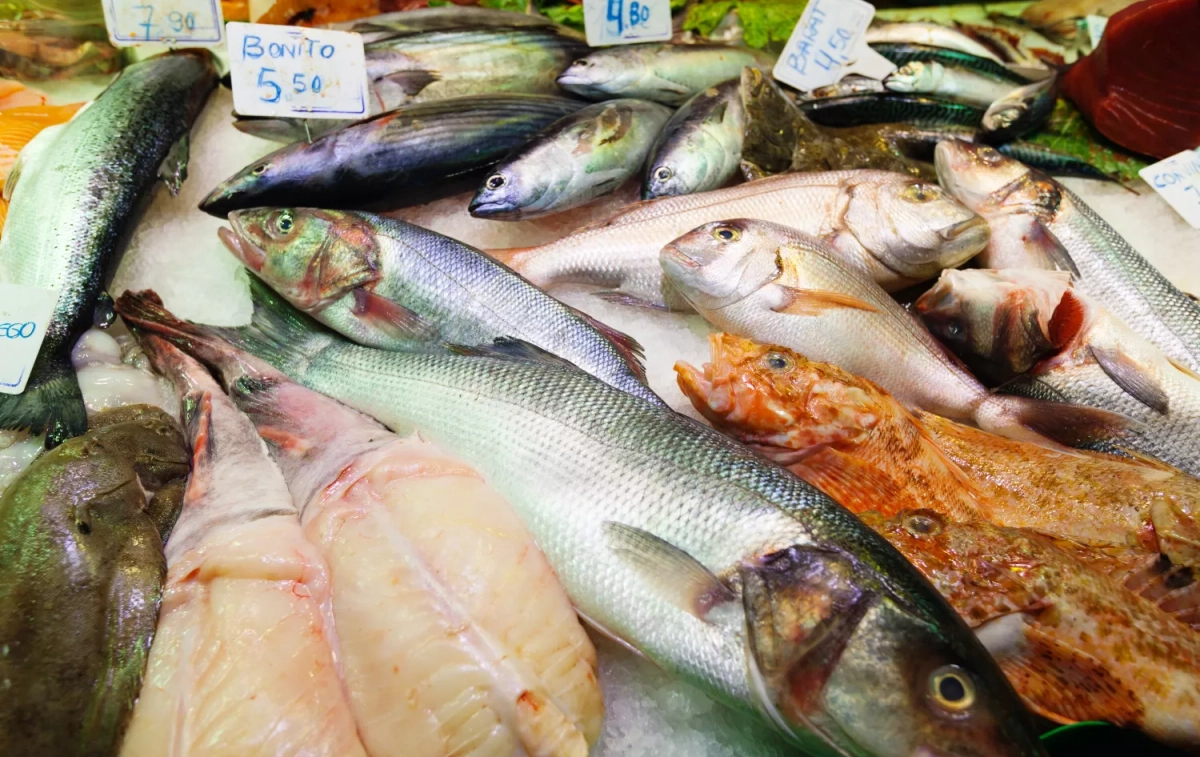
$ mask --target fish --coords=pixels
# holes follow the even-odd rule
[[[623,393],[562,362],[531,358],[520,342],[510,341],[470,354],[398,353],[363,348],[317,330],[262,287],[257,287],[255,319],[247,329],[219,330],[176,321],[148,293],[123,295],[116,308],[129,323],[173,341],[204,361],[216,360],[233,346],[249,350],[300,383],[378,418],[393,430],[419,428],[423,437],[468,461],[514,507],[585,621],[743,713],[748,727],[776,727],[805,752],[867,754],[886,757],[944,753],[963,756],[1045,755],[1016,696],[959,618],[893,549],[817,490],[731,440],[679,414]]]
[[[1017,76],[1023,84],[1027,79],[992,57],[979,56],[956,50],[924,44],[901,42],[878,42],[869,45],[875,52],[879,53],[896,65],[903,66],[912,62],[937,62],[943,65],[969,69],[980,73],[1002,78]]]
[[[67,122],[82,106],[82,102],[68,105],[37,105],[0,109],[0,179],[5,179],[16,163],[18,155],[28,142],[45,128]]]
[[[1034,29],[1021,23],[1019,19],[999,13],[989,13],[986,23],[956,23],[957,28],[995,50],[1011,65],[1032,69],[1054,69],[1066,66],[1077,61],[1079,50],[1055,43]]]
[[[425,7],[379,14],[352,20],[328,24],[327,28],[361,34],[365,45],[388,37],[419,34],[424,32],[495,27],[561,27],[542,14],[507,11],[479,6],[453,5],[449,7]]]
[[[1054,109],[1058,93],[1057,76],[1051,76],[1044,80],[1019,87],[988,105],[981,122],[982,133],[994,140],[1009,140],[1026,135],[1039,129],[1046,123]]]
[[[559,86],[572,93],[594,100],[628,97],[650,100],[671,106],[679,106],[702,91],[739,76],[745,66],[755,66],[768,74],[774,64],[774,56],[748,48],[714,44],[688,44],[648,43],[613,47],[597,50],[573,62],[557,79]]]
[[[842,127],[876,123],[894,123],[901,122],[921,126],[955,125],[978,127],[985,112],[983,108],[919,95],[887,92],[845,96],[803,101],[797,103],[808,118],[821,126]]]
[[[682,362],[675,365],[680,389],[714,426],[782,464],[856,514],[874,510],[888,517],[906,510],[931,509],[953,522],[986,521],[1001,526],[1033,529],[1099,547],[1118,547],[1165,555],[1174,566],[1199,567],[1200,481],[1169,466],[1100,453],[1056,449],[1002,437],[922,411],[910,411],[875,383],[778,345],[761,344],[726,333],[709,336],[712,362],[699,369]]]
[[[89,107],[67,123],[44,130],[29,145],[4,185],[4,198],[11,202],[0,246],[0,282],[58,291],[59,295],[23,394],[0,394],[0,428],[45,432],[45,443],[51,447],[84,432],[87,423],[82,397],[69,360],[74,342],[92,325],[93,313],[109,262],[120,248],[123,234],[130,230],[139,208],[167,161],[166,175],[177,174],[187,152],[171,150],[186,135],[217,80],[210,53],[191,49],[153,57],[127,67]]]
[[[1001,376],[1034,362],[1018,379],[1006,382],[1003,391],[1113,410],[1138,422],[1119,446],[1156,458],[1200,477],[1200,377],[1145,340],[1093,298],[1065,282],[1066,274],[1026,269],[1022,271],[963,271],[944,275],[914,306],[930,329],[957,352],[998,367]]]
[[[894,92],[923,94],[986,109],[996,101],[1010,96],[1014,89],[1020,88],[1026,80],[1014,74],[1003,77],[995,76],[967,68],[931,61],[912,61],[901,66],[884,79],[884,88]]]
[[[366,213],[293,208],[239,210],[229,215],[233,233],[221,234],[230,250],[258,277],[295,306],[354,342],[372,347],[395,350],[436,349],[445,344],[480,345],[505,336],[523,339],[580,367],[619,388],[653,402],[662,402],[647,386],[637,341],[554,299],[480,251],[442,235],[402,221]]]
[[[6,681],[6,694],[0,706],[0,754],[104,757],[116,751],[137,697],[155,628],[165,573],[163,542],[179,509],[189,461],[186,443],[174,420],[157,408],[120,408],[96,419],[94,430],[68,440],[35,460],[0,496],[0,559],[5,567],[0,582],[0,680]]]
[[[646,165],[641,198],[647,200],[719,189],[727,185],[737,176],[746,122],[741,93],[741,80],[736,78],[697,93],[680,107],[661,130],[651,149]]]
[[[556,120],[579,109],[584,103],[560,97],[537,95],[510,94],[470,96],[406,106],[316,138],[282,148],[258,160],[219,184],[201,203],[201,210],[223,219],[230,211],[252,207],[296,205],[327,208],[353,207],[396,200],[399,193],[425,187],[494,163]]]
[[[170,379],[186,407],[188,441],[192,451],[192,471],[178,520],[165,549],[167,571],[161,612],[142,687],[120,750],[122,757],[155,757],[166,754],[312,754],[366,757],[339,673],[337,635],[330,601],[331,569],[301,530],[298,512],[279,470],[268,456],[253,424],[239,411],[202,366],[165,341],[150,336],[142,342],[156,369]]]
[[[1058,724],[1098,720],[1140,730],[1165,743],[1194,753],[1200,742],[1200,636],[1080,557],[1080,547],[1028,529],[1003,528],[982,522],[954,523],[925,509],[886,518],[872,513],[861,517],[912,561],[970,624],[1032,711]]]
[[[845,260],[867,272],[887,290],[898,290],[968,260],[986,244],[987,235],[982,223],[936,186],[902,174],[862,170],[772,176],[730,188],[637,203],[554,242],[536,247],[486,251],[538,286],[546,288],[563,283],[582,283],[607,287],[597,296],[623,304],[688,309],[688,304],[665,284],[658,256],[663,244],[703,223],[725,217],[746,216],[775,220],[828,238]]]
[[[992,394],[928,333],[921,323],[859,269],[847,265],[835,250],[815,237],[765,220],[733,219],[704,224],[663,247],[660,262],[671,283],[715,328],[766,343],[784,346],[817,361],[831,363],[855,375],[877,382],[905,406],[972,423],[1010,438],[1046,443],[1049,435],[1071,443],[1074,431],[1104,439],[1119,434],[1125,427],[1124,419],[1097,409]],[[915,201],[926,189],[918,187],[910,192]],[[863,334],[872,335],[868,344],[862,341]]]
[[[553,123],[490,170],[469,205],[469,211],[474,217],[503,220],[521,220],[543,216],[577,207],[614,190],[639,173],[658,134],[671,116],[671,111],[664,106],[649,101],[624,98],[589,105]]]
[[[1103,303],[1113,315],[1168,356],[1194,372],[1200,372],[1200,306],[1172,284],[1074,193],[1054,180],[986,147],[947,139],[936,148],[935,163],[941,183],[964,204],[987,218],[992,229],[991,250],[1035,246],[1047,260],[1064,261],[1076,273],[1078,289]],[[996,267],[999,263],[991,258],[984,264]]]
[[[959,29],[934,23],[924,22],[901,22],[876,24],[868,27],[863,37],[868,44],[889,43],[917,44],[953,50],[992,60],[997,63],[1005,63],[993,51]]]
[[[808,92],[799,93],[796,100],[813,100],[863,94],[880,93],[884,91],[883,83],[877,78],[854,74],[848,74],[834,84],[815,88]]]
[[[1020,15],[1021,20],[1043,31],[1060,28],[1065,24],[1073,25],[1076,21],[1090,15],[1109,17],[1133,4],[1133,0],[1038,0],[1025,8]]]

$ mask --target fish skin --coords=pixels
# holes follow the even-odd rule
[[[543,216],[577,207],[616,189],[640,172],[655,139],[672,114],[665,106],[644,100],[625,98],[592,104],[555,122],[490,170],[469,205],[469,213],[474,217],[504,220],[521,220]]]
[[[472,96],[406,106],[303,143],[285,146],[223,181],[201,202],[201,209],[222,219],[233,210],[266,206],[354,207],[369,202],[385,202],[400,190],[421,188],[487,165],[500,158],[552,122],[578,109],[583,103],[553,96],[509,94]]]
[[[452,6],[448,7],[425,7],[408,10],[383,13],[348,21],[329,24],[327,28],[358,33],[363,36],[365,44],[390,36],[399,36],[456,29],[503,27],[551,27],[561,30],[568,29],[539,14],[507,11],[477,6]]]
[[[987,218],[993,227],[993,245],[1019,246],[1030,233],[1037,232],[1037,243],[1069,259],[1078,271],[1076,286],[1102,303],[1113,315],[1142,337],[1158,347],[1169,357],[1200,374],[1200,306],[1175,287],[1077,196],[1057,182],[987,148],[949,140],[939,145],[934,158],[942,184],[965,204]]]
[[[1027,79],[993,58],[985,57],[957,50],[917,43],[897,42],[876,42],[869,46],[899,67],[917,61],[935,61],[945,65],[955,66],[1002,78],[1011,78],[1016,83],[1025,83]]]
[[[1001,78],[970,69],[946,64],[938,61],[913,61],[903,65],[886,77],[883,84],[889,91],[929,95],[986,109],[994,102],[1010,95],[1023,81],[1020,77],[1013,75]]]
[[[119,249],[172,146],[186,135],[217,80],[210,53],[200,49],[163,54],[127,67],[95,101],[66,124],[42,132],[36,165],[18,165],[4,187],[11,202],[0,247],[0,282],[57,290],[59,295],[25,391],[19,395],[0,395],[0,428],[45,431],[48,448],[86,430],[86,416],[80,391],[70,363],[70,349],[90,325],[109,261]]]
[[[97,418],[96,428],[43,454],[0,496],[0,526],[5,534],[0,553],[5,568],[0,579],[0,677],[9,689],[0,708],[0,752],[6,755],[109,756],[116,750],[138,694],[155,627],[165,571],[162,541],[178,510],[189,463],[186,444],[174,421],[158,408],[143,407],[109,411],[116,414]]]
[[[1200,744],[1200,636],[1079,557],[1086,548],[1030,530],[1003,528],[980,522],[955,524],[930,511],[918,511],[886,519],[874,514],[863,515],[864,521],[888,539],[919,569],[976,630],[1020,694],[1034,711],[1060,724],[1093,719],[1139,729],[1168,744],[1195,753]]]
[[[702,371],[685,364],[676,364],[680,387],[702,414],[732,437],[752,445],[830,495],[854,513],[877,510],[887,517],[908,509],[932,509],[954,522],[986,521],[1002,526],[1034,529],[1091,544],[1164,553],[1177,566],[1200,566],[1195,544],[1200,543],[1200,481],[1168,466],[1090,452],[1064,451],[1007,439],[924,412],[911,413],[877,385],[827,364],[814,362],[786,348],[760,344],[728,334],[710,335],[712,360]]]
[[[561,357],[618,388],[653,402],[662,402],[647,386],[637,341],[556,300],[479,251],[450,238],[399,220],[358,212],[284,208],[235,211],[229,218],[237,238],[224,234],[228,247],[251,271],[291,303],[355,343],[390,350],[435,349],[444,344],[481,345],[500,337],[520,338]],[[358,306],[364,291],[395,304],[419,325],[403,332],[393,323]],[[290,230],[280,230],[283,219]]]
[[[1058,96],[1058,76],[1054,75],[1042,81],[1035,82],[1019,87],[988,105],[981,122],[981,132],[994,141],[1006,141],[1029,134],[1041,128],[1051,116]]]
[[[707,427],[606,386],[575,369],[518,358],[384,352],[358,347],[313,330],[260,287],[255,290],[257,323],[247,329],[220,331],[310,387],[377,416],[394,429],[416,426],[443,448],[470,461],[509,501],[528,526],[582,615],[738,710],[760,709],[808,752],[906,756],[928,750],[958,755],[1044,755],[1015,696],[956,616],[896,553],[843,509],[799,480]],[[229,350],[215,332],[175,321],[154,305],[153,296],[126,294],[117,306],[126,319],[184,345],[195,354]],[[926,688],[945,663],[963,666],[977,691],[972,718],[965,721],[936,716],[927,703]],[[802,616],[828,640],[829,665],[804,666],[795,620]],[[779,677],[806,674],[803,700],[784,694]],[[847,615],[807,606],[813,594],[846,608]],[[806,571],[816,571],[823,588],[804,587]],[[880,686],[868,702],[859,695],[869,679]],[[718,579],[737,574],[744,597]],[[800,723],[816,723],[821,739]],[[687,588],[663,580],[678,575]],[[676,572],[655,570],[669,562]]]
[[[833,127],[844,127],[875,123],[895,123],[900,122],[920,126],[939,126],[948,125],[978,127],[985,112],[983,108],[941,100],[921,95],[894,93],[888,92],[851,95],[798,102],[800,108],[808,118],[819,125]]]
[[[680,106],[690,98],[708,88],[739,76],[744,66],[754,66],[768,73],[774,65],[774,56],[747,48],[715,44],[694,44],[648,43],[613,47],[597,50],[571,64],[557,79],[559,86],[568,91],[590,99],[602,100],[614,97],[631,97],[650,100],[672,106]]]
[[[658,257],[662,245],[703,223],[726,217],[754,217],[778,221],[831,240],[845,258],[868,272],[884,287],[893,291],[937,274],[942,268],[955,266],[973,256],[987,241],[975,217],[935,187],[903,174],[865,170],[772,176],[730,188],[640,202],[554,242],[537,247],[486,251],[538,286],[548,288],[561,283],[585,283],[609,288],[640,301],[687,310],[689,305],[665,283]],[[924,205],[903,199],[906,188],[919,184],[937,195],[937,201]],[[912,225],[898,228],[888,218],[914,218]]]
[[[646,166],[642,192],[642,200],[720,189],[737,175],[742,150],[743,135],[746,120],[742,102],[740,79],[735,78],[699,92],[681,106],[664,126],[650,151]]]
[[[910,43],[950,49],[1003,63],[995,53],[968,35],[958,29],[940,24],[925,22],[900,22],[871,25],[867,30],[863,38],[868,44],[881,43]]]

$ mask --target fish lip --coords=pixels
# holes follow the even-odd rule
[[[235,200],[239,193],[218,187],[205,197],[199,205],[200,210],[220,219],[225,220],[230,212],[236,209]]]
[[[468,205],[468,211],[471,216],[479,218],[494,218],[515,217],[520,211],[504,203],[474,200]]]
[[[661,257],[690,270],[697,270],[701,268],[701,264],[693,259],[672,243],[669,243],[663,247],[660,253]]]
[[[229,251],[244,265],[256,273],[261,272],[265,262],[266,254],[264,250],[239,236],[232,230],[226,227],[219,227],[218,235]]]
[[[945,241],[952,241],[956,240],[970,232],[986,227],[986,220],[979,216],[965,220],[943,229],[939,234]]]

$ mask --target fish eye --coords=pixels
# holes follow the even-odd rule
[[[954,322],[948,323],[945,328],[945,333],[951,337],[956,337],[960,335],[962,330],[960,325]]]
[[[945,665],[933,671],[929,678],[930,698],[934,705],[950,714],[962,714],[974,704],[976,696],[975,686],[969,674],[957,665]]]
[[[938,193],[936,188],[926,184],[920,183],[915,183],[907,186],[900,194],[903,199],[918,203],[923,203],[928,202],[936,198]]]
[[[655,170],[655,178],[661,181],[665,181],[671,178],[673,171],[668,167],[662,166]]]
[[[574,61],[571,65],[576,66],[585,67],[591,65],[589,60],[585,59],[579,59]]]
[[[792,359],[788,356],[779,352],[770,352],[764,358],[765,364],[771,369],[778,372],[783,372],[791,369],[793,364]]]
[[[495,190],[503,187],[506,183],[506,177],[501,174],[494,174],[489,176],[485,182],[486,189]]]
[[[265,163],[261,163],[256,165],[251,169],[251,173],[256,176],[259,176],[266,172],[268,165]]]
[[[902,524],[909,533],[917,537],[932,536],[941,532],[943,527],[942,522],[936,517],[923,513],[916,512],[907,515],[902,519]]]
[[[996,163],[1000,162],[1003,156],[996,150],[990,147],[983,147],[978,150],[979,157],[986,163]]]
[[[712,234],[715,238],[724,241],[735,241],[740,238],[740,231],[730,226],[721,225],[713,229]]]
[[[290,210],[284,210],[277,213],[272,222],[273,230],[280,235],[288,235],[294,226],[294,216]]]

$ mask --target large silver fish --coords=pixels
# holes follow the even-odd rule
[[[379,418],[395,429],[415,427],[438,445],[474,465],[520,514],[579,610],[591,623],[742,711],[758,711],[807,753],[886,757],[937,755],[1005,757],[1043,755],[1016,695],[959,618],[890,546],[817,490],[707,427],[605,385],[571,366],[529,359],[521,342],[506,342],[501,355],[406,354],[359,347],[320,331],[258,285],[255,325],[223,332],[298,381]],[[173,340],[206,362],[229,362],[230,345],[212,330],[179,322],[145,293],[125,295],[117,307],[130,323]]]
[[[716,86],[703,90],[682,105],[663,128],[651,151],[647,165],[642,197],[648,199],[719,189],[729,183],[737,174],[740,163],[746,122],[740,78],[735,78]]]
[[[24,154],[5,184],[4,193],[12,201],[0,246],[0,282],[57,291],[59,297],[25,390],[21,395],[0,394],[0,428],[44,430],[49,447],[84,431],[87,424],[83,401],[70,361],[70,349],[91,323],[109,261],[120,247],[144,199],[162,169],[176,188],[186,174],[186,150],[172,150],[186,135],[217,80],[211,57],[205,50],[187,50],[154,57],[127,67],[96,101],[69,122],[39,135],[34,152]]]

